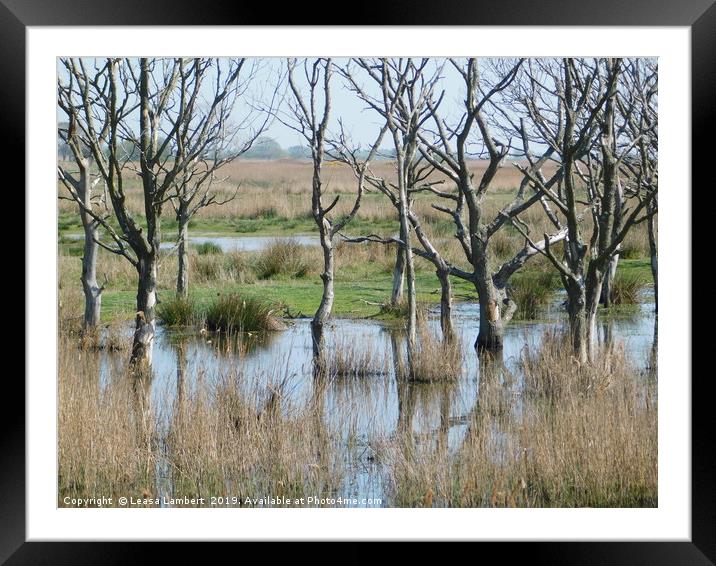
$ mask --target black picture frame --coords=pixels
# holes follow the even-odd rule
[[[714,131],[716,91],[716,7],[713,0],[630,0],[575,1],[571,0],[472,2],[449,0],[434,2],[402,0],[347,14],[352,25],[459,25],[686,26],[691,28],[692,84],[692,153],[693,187],[713,184],[706,175]],[[186,0],[122,1],[96,0],[89,2],[78,0],[0,0],[1,75],[0,104],[4,132],[15,146],[25,147],[25,32],[27,26],[138,25],[282,25],[288,23],[339,25],[347,23],[334,4],[312,2],[310,11],[268,9],[264,7],[220,0],[199,5]],[[714,451],[709,434],[712,429],[708,371],[691,381],[692,401],[692,533],[691,542],[581,542],[507,543],[510,550],[498,549],[502,556],[509,556],[511,561],[557,564],[713,564],[716,560],[716,505]],[[151,558],[157,546],[146,543],[109,543],[25,542],[25,428],[24,384],[11,371],[5,371],[5,403],[0,415],[0,451],[3,463],[0,469],[0,562],[11,564],[84,564],[126,562]],[[324,556],[353,556],[354,560],[371,556],[339,549]],[[15,187],[25,186],[24,167],[15,167]],[[163,544],[161,562],[170,561],[172,552],[186,552],[183,548],[168,549]],[[204,560],[210,560],[214,550],[204,547]],[[689,381],[692,375],[668,376]]]

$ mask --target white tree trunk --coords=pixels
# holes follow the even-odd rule
[[[408,319],[407,323],[408,355],[411,371],[416,343],[417,329],[417,309],[414,266],[414,259],[412,251],[408,215],[407,192],[403,186],[400,202],[400,214],[401,234],[404,239],[403,251],[405,266],[405,273],[407,281]]]
[[[655,306],[656,311],[658,314],[658,249],[657,244],[656,221],[655,216],[653,215],[648,218],[648,231],[650,251],[650,263],[653,279],[654,288]],[[654,210],[650,210],[651,213]]]
[[[97,226],[90,221],[90,225],[85,225],[84,230],[85,234],[84,251],[82,261],[82,274],[81,278],[85,299],[84,324],[85,329],[90,329],[95,328],[100,324],[101,308],[101,297],[102,289],[97,283],[96,276],[97,264],[98,246],[95,240],[97,236]]]
[[[501,351],[503,347],[504,333],[504,327],[501,317],[501,305],[496,293],[489,291],[490,285],[486,286],[482,286],[484,291],[478,291],[480,308],[479,333],[475,346],[478,351],[495,352]]]
[[[177,285],[176,289],[177,295],[184,297],[188,296],[189,278],[189,250],[188,227],[188,219],[185,214],[180,214],[178,218],[179,239],[178,246],[178,266]]]
[[[405,273],[405,258],[402,246],[398,246],[396,254],[396,259],[393,272],[392,288],[390,304],[394,306],[402,302],[404,293]],[[401,240],[403,239],[401,233]]]
[[[95,329],[99,324],[101,312],[101,297],[102,289],[97,283],[97,262],[99,247],[97,243],[98,235],[98,224],[84,208],[80,207],[80,215],[84,232],[84,244],[82,262],[82,270],[81,281],[85,299],[84,326],[85,330]],[[89,172],[89,162],[85,159],[85,166],[81,168],[79,194],[85,207],[91,208],[91,182]]]
[[[311,322],[313,349],[314,359],[324,362],[323,349],[324,326],[331,314],[334,301],[334,253],[328,221],[324,219],[323,224],[320,230],[320,243],[323,251],[324,267],[321,276],[323,283],[323,292],[321,302]]]

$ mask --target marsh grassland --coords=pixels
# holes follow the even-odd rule
[[[190,222],[189,294],[177,298],[176,223],[169,214],[163,221],[158,276],[157,330],[151,371],[138,376],[129,365],[136,308],[136,269],[121,257],[100,248],[97,277],[103,283],[101,324],[93,335],[82,330],[82,229],[75,202],[59,200],[58,506],[67,506],[67,498],[133,497],[146,506],[162,505],[163,499],[229,498],[230,506],[282,505],[312,497],[302,505],[410,507],[649,507],[657,505],[657,392],[655,316],[646,223],[636,225],[623,244],[614,287],[614,303],[598,317],[598,359],[593,363],[580,363],[569,348],[562,282],[545,257],[536,257],[514,276],[509,289],[519,308],[505,333],[503,355],[478,355],[473,347],[481,319],[474,285],[452,276],[454,338],[448,341],[440,336],[440,287],[432,264],[416,256],[417,344],[409,364],[404,304],[389,304],[397,246],[336,241],[335,301],[326,334],[326,357],[318,368],[313,357],[310,321],[322,298],[321,253],[311,212],[311,162],[238,160],[227,165],[217,194],[228,197],[240,186],[237,197],[225,205],[202,208]],[[397,234],[396,209],[376,192],[369,192],[345,235],[372,233],[388,238]],[[447,216],[434,210],[430,196],[417,194],[414,205],[426,231],[448,259],[459,265],[462,250]],[[328,201],[340,194],[336,214],[347,213],[356,184],[352,170],[330,161],[325,168]],[[493,215],[506,204],[523,176],[514,168],[503,167],[493,183],[486,206]],[[495,266],[524,246],[524,237],[515,229],[498,231],[489,251]],[[142,223],[142,193],[139,184],[127,183],[127,203]],[[550,228],[537,209],[528,209],[524,218],[541,233]],[[395,165],[385,160],[374,166],[388,176]],[[485,162],[472,163],[478,175]]]

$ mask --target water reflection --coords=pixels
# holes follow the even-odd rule
[[[278,238],[274,236],[189,236],[190,245],[200,245],[206,243],[212,243],[220,247],[223,252],[243,251],[248,252],[262,251]],[[293,235],[288,237],[303,246],[318,246],[319,242],[318,237],[314,235]],[[66,234],[62,237],[72,240],[84,240],[84,234]],[[161,249],[171,249],[175,247],[176,243],[172,241],[165,241],[161,243]]]
[[[404,333],[374,320],[332,320],[326,327],[325,341],[328,354],[349,344],[369,352],[374,360],[383,360],[386,370],[358,376],[314,372],[310,319],[293,320],[286,331],[233,336],[157,330],[152,378],[136,384],[137,425],[148,431],[148,418],[163,419],[166,424],[183,413],[182,406],[200,380],[221,380],[230,376],[254,403],[258,414],[307,406],[318,422],[314,430],[338,436],[348,448],[344,456],[348,473],[344,481],[345,494],[357,497],[379,497],[383,488],[375,448],[382,439],[400,438],[437,452],[460,450],[463,445],[488,439],[495,452],[490,456],[499,462],[510,448],[512,429],[523,417],[522,376],[518,366],[524,346],[537,347],[545,334],[564,325],[560,307],[551,308],[546,321],[510,324],[505,335],[503,358],[478,356],[471,345],[478,330],[478,306],[471,304],[454,305],[454,328],[464,348],[463,372],[454,380],[438,383],[415,383],[407,380],[407,351]],[[652,365],[657,329],[653,303],[645,303],[631,314],[600,321],[599,342],[613,348],[622,343],[636,365],[645,369]],[[126,368],[126,352],[103,351],[101,383]],[[435,330],[439,329],[439,312],[429,312],[427,323]],[[166,414],[153,415],[152,406],[168,407]]]

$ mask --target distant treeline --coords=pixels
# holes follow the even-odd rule
[[[241,155],[239,159],[269,160],[282,159],[311,159],[311,152],[308,146],[295,145],[284,149],[273,137],[261,136],[252,144],[251,148]],[[58,154],[63,161],[71,158],[71,150],[61,134],[58,138]],[[136,144],[127,141],[125,151],[131,160],[139,157],[132,154],[137,153]],[[395,149],[387,148],[376,157],[384,159],[395,159]],[[357,159],[367,159],[368,150],[357,150]],[[60,132],[66,131],[68,126],[66,121],[59,124]],[[86,154],[89,156],[89,149]]]
[[[274,138],[263,136],[258,138],[251,148],[239,157],[242,159],[263,159],[268,160],[288,158],[295,159],[311,159],[311,151],[308,146],[294,145],[284,149]],[[386,159],[395,159],[395,150],[392,148],[386,148],[379,157]],[[357,155],[359,159],[365,159],[368,155],[368,149],[358,151]]]

